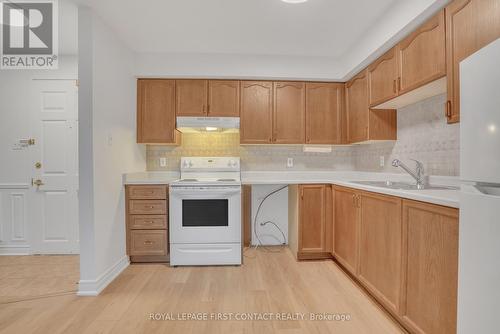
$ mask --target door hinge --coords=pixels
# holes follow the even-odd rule
[[[75,86],[78,87],[79,87],[79,79],[76,79],[75,82]]]

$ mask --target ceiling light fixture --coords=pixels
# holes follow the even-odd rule
[[[295,4],[299,3],[303,3],[309,0],[280,0],[286,3]]]

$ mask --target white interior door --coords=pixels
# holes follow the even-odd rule
[[[77,96],[77,80],[34,80],[33,85],[33,137],[36,143],[32,148],[33,159],[32,174],[33,207],[30,216],[31,226],[30,231],[32,243],[32,254],[70,254],[79,252],[78,231],[78,154],[77,131],[78,127]]]

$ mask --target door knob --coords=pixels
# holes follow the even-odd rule
[[[44,185],[43,181],[39,179],[36,180],[32,179],[32,186],[35,186],[39,187]]]

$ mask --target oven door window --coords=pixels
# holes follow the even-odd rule
[[[184,199],[182,202],[182,227],[209,227],[228,226],[228,199],[199,199],[193,200]]]

